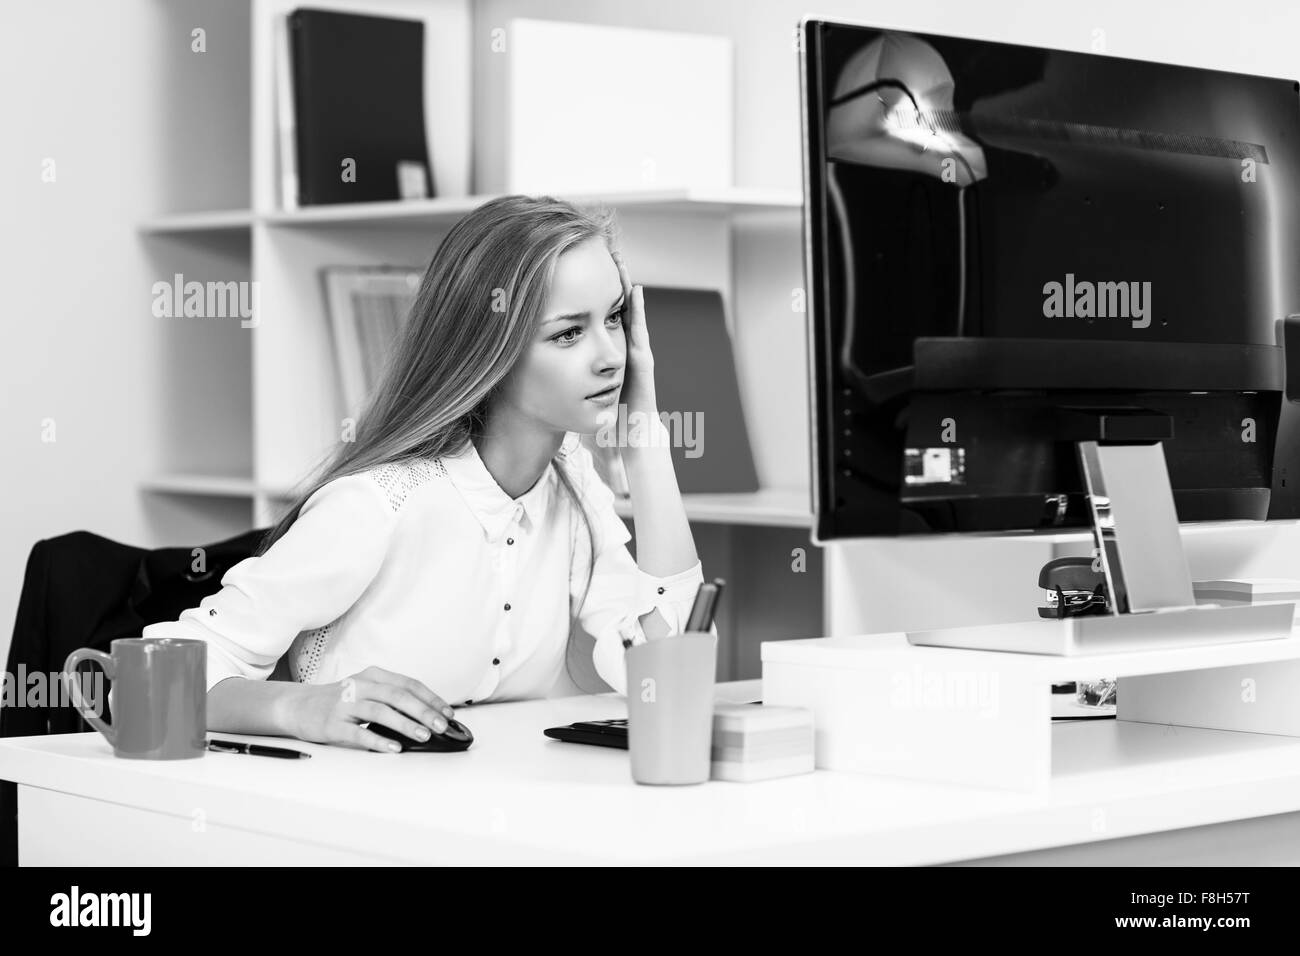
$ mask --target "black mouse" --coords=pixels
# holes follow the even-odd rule
[[[469,729],[455,719],[448,719],[447,729],[441,734],[432,731],[429,740],[424,741],[414,740],[395,730],[379,723],[369,723],[368,729],[385,738],[397,741],[402,747],[401,752],[411,751],[418,752],[457,752],[467,750],[475,740]]]

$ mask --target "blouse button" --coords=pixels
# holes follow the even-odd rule
[[[661,587],[658,588],[658,594],[662,595],[663,594],[665,593],[665,588],[661,586]]]
[[[504,606],[504,610],[508,611],[511,609],[511,605],[507,602]]]
[[[514,543],[514,539],[512,537],[507,539],[507,545],[511,545]]]
[[[494,658],[492,662],[493,665],[499,665],[500,663],[500,659],[498,658]]]

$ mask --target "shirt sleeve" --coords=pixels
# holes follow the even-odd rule
[[[588,449],[580,446],[574,453],[582,478],[586,505],[596,523],[597,551],[590,588],[578,616],[585,630],[594,638],[593,663],[599,676],[620,695],[626,696],[626,674],[623,639],[627,638],[634,644],[646,643],[647,637],[639,621],[641,616],[658,607],[669,629],[665,637],[682,633],[699,587],[704,581],[701,562],[678,573],[667,576],[655,576],[642,571],[633,559],[626,546],[632,535],[615,509],[613,493],[598,475]],[[709,630],[716,635],[716,623]]]
[[[304,505],[294,523],[263,555],[246,558],[230,568],[221,580],[222,590],[201,600],[199,607],[184,610],[177,621],[152,624],[142,630],[144,638],[195,638],[207,641],[207,689],[230,676],[265,680],[300,632],[331,623],[348,610],[374,580],[385,558],[398,516],[377,484],[366,475],[355,475],[334,479],[316,491]]]

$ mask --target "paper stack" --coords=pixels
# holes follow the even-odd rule
[[[1198,603],[1210,603],[1230,606],[1285,602],[1295,602],[1300,609],[1300,579],[1255,578],[1193,582],[1194,597]]]
[[[715,705],[713,723],[711,780],[754,781],[814,771],[814,727],[812,711],[803,707],[720,703]]]

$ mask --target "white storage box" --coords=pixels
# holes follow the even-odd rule
[[[1300,637],[1106,653],[1078,657],[912,646],[901,632],[761,643],[763,702],[770,705],[805,707],[812,711],[815,730],[815,764],[819,768],[1025,792],[1043,790],[1052,782],[1054,746],[1064,746],[1061,767],[1095,762],[1108,747],[1095,743],[1117,733],[1117,725],[1171,725],[1239,732],[1246,746],[1260,734],[1300,735],[1300,707],[1292,690],[1300,681]],[[1051,684],[1077,679],[1083,664],[1089,671],[1120,678],[1117,721],[1100,728],[1091,724],[1053,728]],[[1167,760],[1179,759],[1198,737],[1161,734],[1157,746]],[[1252,703],[1244,705],[1242,695],[1249,685]],[[1228,750],[1237,744],[1223,737]]]

